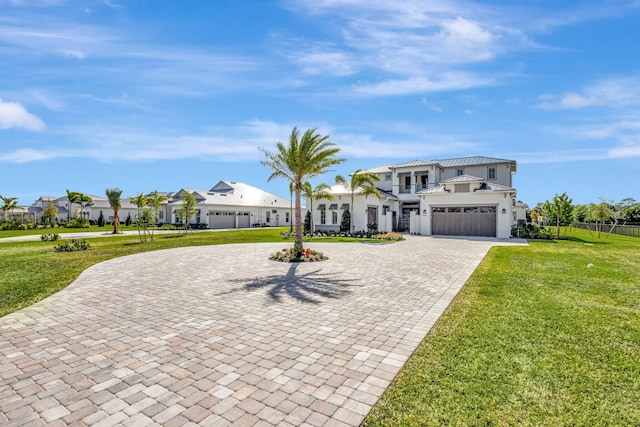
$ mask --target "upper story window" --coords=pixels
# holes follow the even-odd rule
[[[464,169],[457,169],[456,172],[456,176],[460,176],[464,175]]]
[[[393,176],[389,173],[388,173],[384,175],[384,180],[387,181],[391,181],[392,177]]]
[[[491,180],[496,180],[497,178],[496,167],[489,167],[488,170],[488,179]]]

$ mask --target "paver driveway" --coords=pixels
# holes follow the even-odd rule
[[[283,244],[252,244],[183,248],[140,254],[107,261],[89,268],[69,287],[44,301],[0,319],[0,425],[191,425],[358,425],[490,248],[496,242],[411,236],[404,242],[382,245],[358,244],[310,244],[331,258],[323,262],[295,264],[276,263],[266,258]]]

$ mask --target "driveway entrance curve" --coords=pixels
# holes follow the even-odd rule
[[[357,426],[363,419],[493,244],[523,244],[515,241],[452,239],[408,236],[406,241],[390,244],[308,243],[331,259],[322,262],[291,264],[269,261],[266,257],[286,244],[255,244],[204,246],[149,252],[115,259],[90,267],[68,288],[28,308],[0,318],[0,425],[135,425],[312,425]]]

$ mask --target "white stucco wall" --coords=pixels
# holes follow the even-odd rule
[[[476,165],[453,167],[445,168],[442,174],[441,180],[445,180],[456,177],[458,168],[463,170],[463,174],[477,177],[488,180],[488,171],[490,167],[496,167],[496,179],[489,181],[507,186],[512,186],[512,173],[510,164],[501,163],[499,164],[492,164]]]
[[[477,205],[488,206],[496,206],[496,233],[498,238],[509,238],[511,235],[511,229],[513,221],[512,204],[512,196],[506,192],[470,192],[468,193],[447,193],[421,196],[419,220],[419,225],[415,230],[420,230],[420,234],[427,235],[431,235],[432,215],[431,211],[433,207],[444,206],[473,206]]]

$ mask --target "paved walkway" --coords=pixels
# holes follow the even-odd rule
[[[0,319],[0,424],[4,426],[67,425],[127,426],[164,425],[244,426],[259,425],[358,426],[492,245],[517,243],[409,236],[406,241],[387,245],[313,243],[309,246],[322,251],[331,259],[317,263],[287,264],[266,260],[281,244],[226,245],[175,249],[133,255],[105,262],[89,268],[69,287],[44,301]]]

